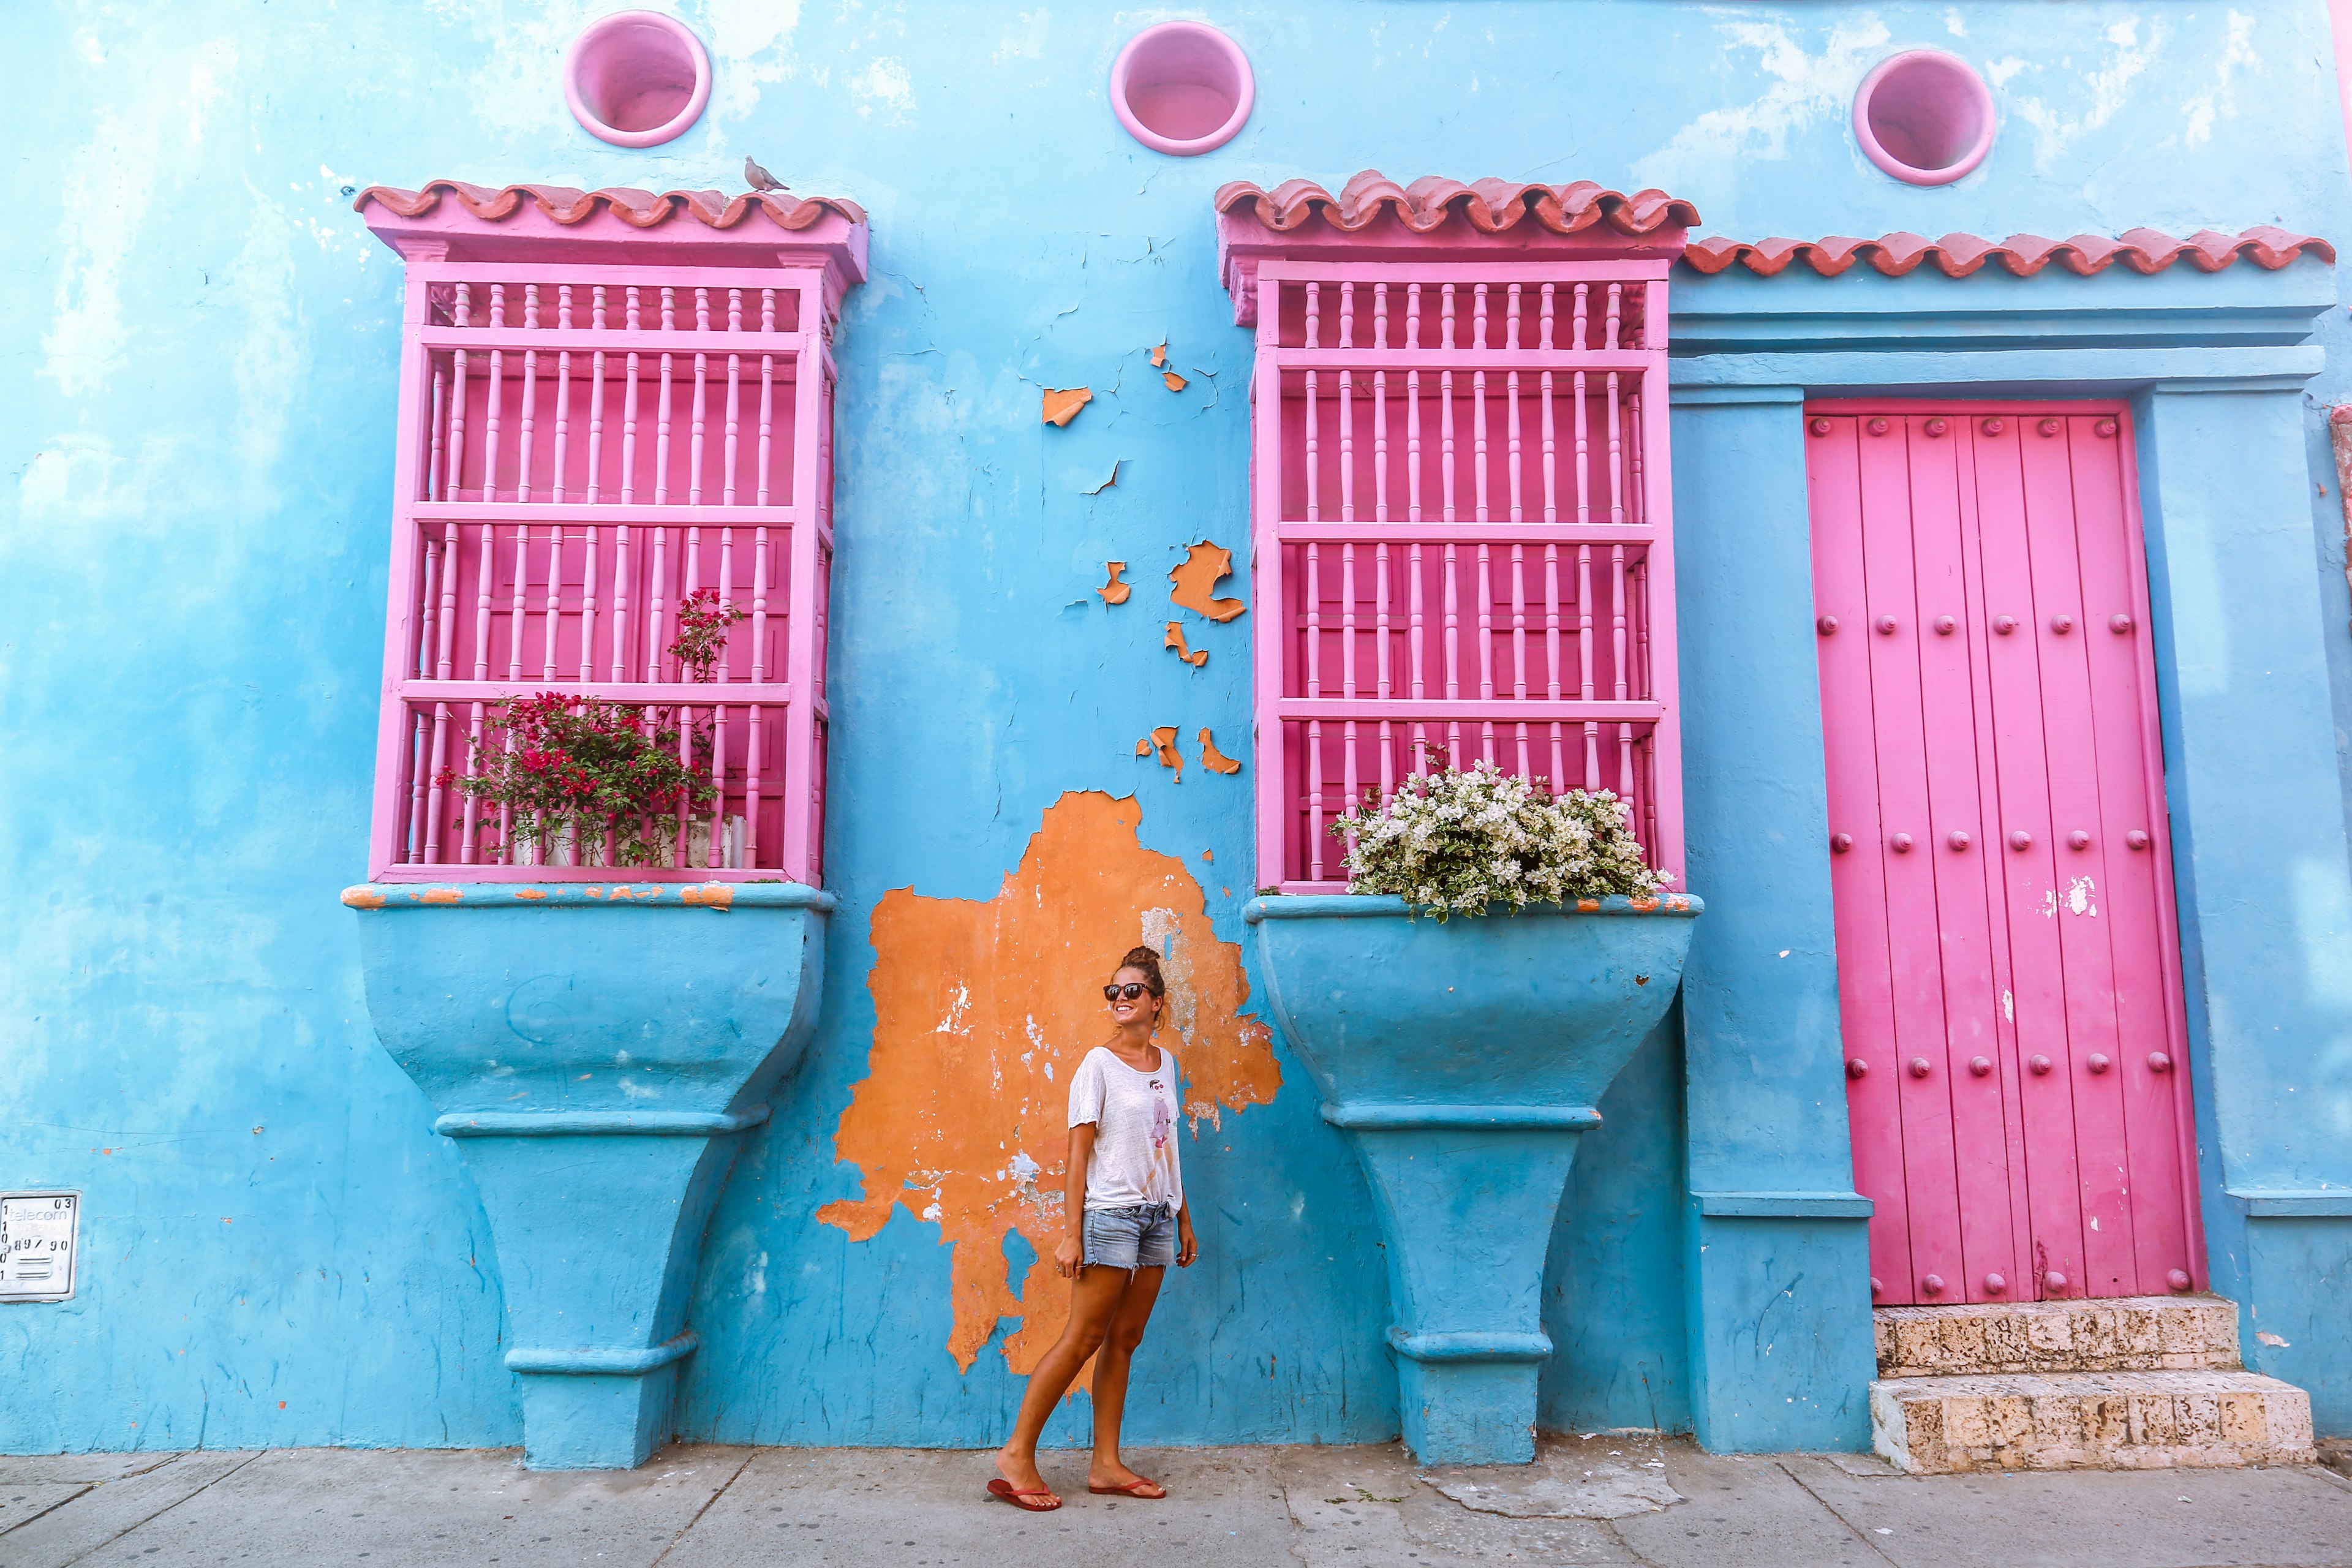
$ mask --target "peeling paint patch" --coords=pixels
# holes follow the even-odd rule
[[[1083,493],[1089,495],[1099,495],[1106,489],[1116,485],[1119,468],[1123,459],[1115,459],[1108,475],[1098,484],[1083,489]]]
[[[1174,770],[1177,783],[1181,784],[1183,762],[1175,745],[1177,728],[1171,725],[1155,728],[1150,739],[1161,766]]]
[[[2099,912],[2095,903],[2095,888],[2092,877],[2085,875],[2074,879],[2070,882],[2064,899],[2064,904],[2069,912],[2079,917],[2086,915],[2095,919]]]
[[[1094,398],[1090,388],[1080,387],[1073,389],[1043,389],[1041,421],[1066,428],[1081,409]]]
[[[1172,370],[1162,370],[1162,379],[1169,391],[1175,393],[1183,391],[1189,384],[1184,376]]]
[[[345,906],[356,909],[382,909],[385,902],[385,895],[381,891],[369,886],[357,886],[344,889],[340,900]]]
[[[1213,773],[1230,776],[1238,773],[1242,765],[1239,760],[1226,756],[1220,752],[1213,743],[1211,730],[1204,726],[1199,732],[1198,738],[1202,752],[1202,765]],[[1211,858],[1209,852],[1203,851],[1203,860]]]
[[[1186,559],[1169,573],[1172,584],[1171,602],[1220,623],[1231,621],[1245,612],[1246,605],[1240,600],[1212,597],[1217,583],[1233,573],[1231,553],[1208,540],[1188,546]]]
[[[688,905],[725,910],[731,908],[735,889],[729,883],[715,882],[683,888],[680,893],[682,902]]]
[[[1127,566],[1124,561],[1109,561],[1105,563],[1108,576],[1106,584],[1094,591],[1104,599],[1107,606],[1126,603],[1131,595],[1131,585],[1122,581],[1121,576]]]
[[[1150,350],[1150,363],[1154,368],[1164,369],[1168,364],[1167,342],[1164,339]]]
[[[1181,659],[1197,668],[1204,665],[1209,656],[1207,649],[1191,650],[1187,647],[1181,622],[1171,621],[1166,624],[1163,646],[1175,651]]]
[[[408,895],[412,901],[437,905],[448,905],[461,902],[465,896],[463,889],[452,888],[427,888],[419,889]]]
[[[856,1085],[835,1133],[835,1158],[858,1166],[862,1195],[826,1205],[817,1217],[860,1242],[877,1236],[898,1207],[938,1224],[947,1247],[953,1319],[946,1350],[967,1372],[1004,1316],[1024,1319],[1002,1348],[1012,1372],[1025,1375],[1062,1330],[1069,1292],[1050,1261],[1058,1237],[1066,1139],[1059,1081],[1108,1031],[1097,987],[1129,947],[1146,940],[1162,952],[1170,1005],[1162,1038],[1179,1056],[1187,1114],[1210,1119],[1271,1101],[1282,1081],[1265,1026],[1242,1014],[1249,994],[1238,945],[1218,941],[1205,913],[1204,894],[1180,859],[1142,847],[1137,801],[1073,791],[1046,810],[1019,864],[991,900],[926,898],[907,888],[886,892],[871,917],[876,962],[867,983],[877,1013],[867,1077]],[[1004,1255],[1004,1237],[1017,1230],[1036,1252],[1016,1294]]]
[[[524,888],[516,889],[512,896],[519,900],[534,902],[543,900],[548,895],[544,889]]]

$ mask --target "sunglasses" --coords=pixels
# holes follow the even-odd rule
[[[1116,1001],[1123,998],[1132,1001],[1145,994],[1150,987],[1140,983],[1128,983],[1124,984],[1112,984],[1104,985],[1103,993],[1107,1001]]]

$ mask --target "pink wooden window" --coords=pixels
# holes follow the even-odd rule
[[[684,216],[629,238],[623,254],[601,235],[474,238],[495,226],[450,213],[435,225],[455,241],[384,221],[375,225],[408,258],[384,691],[371,863],[378,879],[821,879],[834,364],[830,347],[848,251],[862,268],[863,242],[761,250],[734,235],[718,258],[767,265],[709,265],[718,237]],[[522,826],[445,783],[467,774],[506,701],[550,689],[669,710],[708,733],[716,799],[679,826],[667,866],[615,871],[596,845],[537,850]],[[742,611],[706,682],[670,655],[680,602],[701,590]]]
[[[1627,801],[1654,864],[1680,877],[1682,859],[1665,377],[1666,258],[1454,260],[1443,247],[1409,260],[1266,259],[1255,268],[1254,550],[1260,879],[1292,893],[1342,889],[1344,845],[1328,829],[1338,813],[1450,755],[1463,767],[1481,759],[1559,788],[1610,789]]]

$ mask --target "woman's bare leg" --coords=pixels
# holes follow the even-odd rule
[[[997,1464],[1000,1473],[1020,1489],[1034,1489],[1044,1484],[1036,1466],[1035,1447],[1045,1424],[1085,1363],[1103,1344],[1129,1279],[1128,1271],[1098,1265],[1084,1267],[1073,1285],[1071,1311],[1060,1338],[1037,1364],[1030,1377],[1011,1440],[998,1452]]]
[[[1094,1423],[1094,1447],[1087,1478],[1090,1486],[1125,1485],[1141,1479],[1119,1458],[1119,1440],[1132,1353],[1139,1345],[1166,1272],[1164,1266],[1136,1268],[1118,1300],[1096,1363],[1091,1390]]]

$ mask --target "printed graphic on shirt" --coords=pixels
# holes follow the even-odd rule
[[[1173,1054],[1161,1047],[1156,1071],[1141,1071],[1105,1047],[1088,1051],[1072,1078],[1069,1091],[1069,1125],[1093,1124],[1097,1129],[1087,1172],[1085,1205],[1089,1211],[1151,1205],[1182,1206],[1178,1141],[1173,1136],[1181,1072]]]

